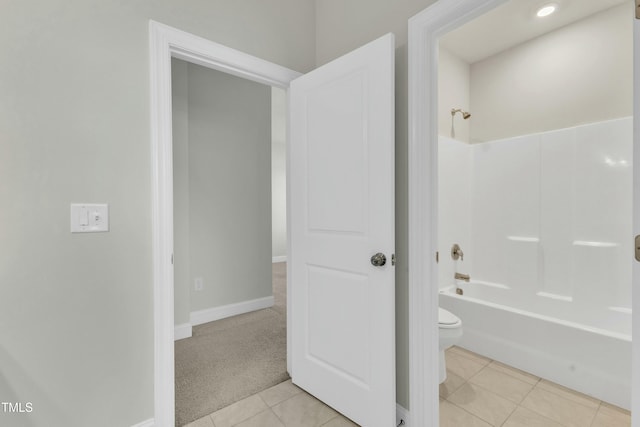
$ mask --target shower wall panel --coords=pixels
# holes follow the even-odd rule
[[[466,273],[465,269],[468,265],[466,253],[463,261],[453,261],[450,255],[451,246],[455,243],[459,244],[464,251],[470,249],[471,201],[470,185],[473,165],[471,161],[471,153],[470,146],[466,143],[449,138],[440,136],[439,141],[438,154],[440,166],[438,171],[439,205],[438,247],[439,255],[439,284],[441,288],[454,285],[454,274],[459,268],[459,272]]]
[[[471,145],[461,143],[445,138],[440,138],[440,251],[446,251],[447,262],[441,264],[441,286],[450,285],[453,270],[470,274],[473,280],[510,288],[514,304],[529,301],[535,305],[544,304],[545,300],[564,301],[574,309],[587,310],[594,308],[626,312],[630,308],[632,235],[631,229],[632,153],[632,118],[624,118],[564,129]],[[449,262],[448,249],[454,243],[460,243],[465,253],[464,261]],[[469,180],[465,183],[451,179],[453,174]],[[468,210],[465,210],[465,193],[469,195]]]
[[[468,260],[471,264],[474,279],[506,284],[512,279],[522,282],[530,280],[511,268],[514,264],[519,265],[525,271],[536,270],[537,260],[524,255],[537,254],[536,246],[539,235],[540,178],[539,167],[539,137],[534,135],[480,144],[472,145],[473,174],[471,181],[471,249]],[[521,254],[514,260],[514,251]]]

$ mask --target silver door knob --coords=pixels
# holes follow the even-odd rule
[[[380,267],[385,265],[386,263],[386,256],[382,253],[377,253],[371,257],[371,263],[373,266]]]

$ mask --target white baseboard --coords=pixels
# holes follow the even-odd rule
[[[272,257],[272,263],[286,262],[287,260],[287,256],[285,255],[283,256],[276,256]]]
[[[396,404],[396,426],[400,426],[400,425],[404,426],[409,427],[409,413],[407,409],[398,404]],[[400,423],[403,422],[403,424]]]
[[[251,300],[238,303],[191,312],[190,317],[190,322],[193,326],[245,313],[266,308],[272,307],[274,303],[274,297],[272,296]]]
[[[175,325],[174,330],[174,340],[178,340],[192,337],[192,324],[190,323],[182,323],[184,324]]]
[[[131,427],[154,427],[155,425],[154,419],[152,418],[150,419],[149,419],[134,425]]]

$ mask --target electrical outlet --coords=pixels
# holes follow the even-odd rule
[[[199,277],[195,279],[194,287],[195,291],[199,291],[203,290],[203,279]]]

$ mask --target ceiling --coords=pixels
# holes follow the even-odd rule
[[[590,15],[626,2],[630,4],[630,0],[510,0],[486,14],[479,17],[451,32],[441,38],[441,45],[460,58],[471,64],[546,33],[584,18]],[[536,18],[536,13],[540,6],[549,3],[554,3],[559,6],[555,13],[544,18]]]

